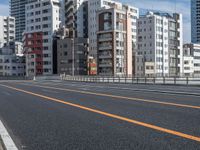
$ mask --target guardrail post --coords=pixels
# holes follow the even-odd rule
[[[137,76],[137,85],[139,82],[139,78]]]
[[[119,76],[119,83],[121,82],[120,78],[121,79]]]
[[[163,84],[165,84],[166,83],[165,78],[164,76],[163,78]]]
[[[113,83],[115,83],[115,79],[113,75]]]
[[[156,78],[154,76],[153,78],[153,82],[155,85],[156,81]]]
[[[174,84],[176,84],[176,77],[174,77]]]
[[[186,80],[186,84],[189,85],[189,77],[187,77]]]

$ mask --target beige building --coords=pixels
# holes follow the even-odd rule
[[[153,62],[145,62],[145,76],[150,77],[154,76],[155,72],[155,63]]]
[[[97,29],[98,29],[97,34],[97,48],[98,74],[101,75],[128,76],[133,74],[133,70],[134,56],[136,37],[136,24],[136,20],[138,16],[138,9],[136,8],[125,5],[121,5],[113,4],[114,5],[110,8],[106,9],[102,9],[97,12],[97,20],[98,24]]]

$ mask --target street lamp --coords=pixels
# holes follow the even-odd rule
[[[73,38],[71,39],[72,45],[72,76],[76,75],[75,74],[75,67],[74,69],[75,65],[75,58],[74,54],[75,44],[74,46],[75,43]]]
[[[87,57],[88,55],[88,42],[86,45],[83,41],[83,43],[78,43],[76,44],[74,40],[76,40],[72,38],[71,40],[72,44],[72,76],[76,75],[75,74],[75,46],[79,46],[76,48],[79,49],[78,47],[81,46],[79,47],[87,48]],[[88,62],[88,57],[87,60]]]

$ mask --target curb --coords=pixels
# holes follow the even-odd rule
[[[3,124],[1,120],[0,121],[0,143],[2,143],[2,146],[4,150],[18,150],[18,149],[10,136],[8,132]]]

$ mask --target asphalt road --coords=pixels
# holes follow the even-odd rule
[[[114,84],[87,83],[59,81],[39,81],[35,82],[29,81],[0,81],[0,118],[4,123],[19,149],[32,150],[200,150],[200,87],[149,85],[136,85]]]

